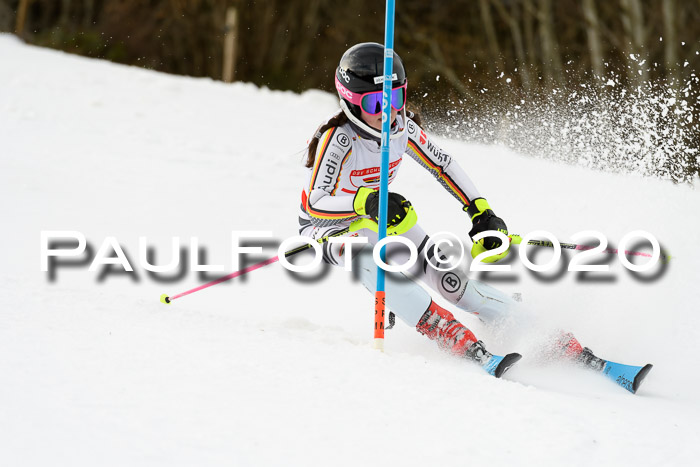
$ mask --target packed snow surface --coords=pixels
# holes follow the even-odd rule
[[[12,36],[0,35],[0,216],[3,225],[0,292],[0,465],[163,465],[311,465],[691,465],[699,456],[698,356],[700,352],[699,271],[700,194],[693,187],[632,175],[615,175],[528,157],[498,146],[479,146],[442,138],[440,142],[466,170],[513,233],[547,230],[564,242],[581,230],[602,231],[613,247],[626,233],[639,229],[652,233],[673,257],[669,266],[634,276],[612,255],[598,255],[594,261],[610,264],[611,272],[582,275],[564,270],[572,255],[563,255],[563,273],[533,274],[515,257],[511,274],[479,277],[506,291],[523,293],[524,305],[538,318],[526,337],[489,328],[462,311],[451,309],[494,353],[520,351],[525,358],[499,381],[476,366],[441,353],[434,344],[402,323],[387,333],[385,354],[372,349],[373,299],[347,272],[335,269],[301,281],[276,263],[237,279],[163,305],[158,296],[181,292],[203,283],[188,267],[178,281],[162,282],[148,274],[140,262],[139,237],[146,236],[159,265],[170,261],[173,236],[190,252],[190,237],[198,237],[201,263],[223,266],[223,272],[203,272],[210,279],[231,270],[231,231],[273,231],[264,252],[252,255],[252,261],[275,255],[278,242],[296,234],[303,152],[318,123],[338,107],[334,96],[316,91],[299,94],[162,74],[24,45]],[[551,326],[569,330],[601,357],[627,364],[654,363],[654,368],[636,396],[597,374],[536,359],[534,342]],[[470,223],[453,198],[420,167],[407,159],[392,189],[412,200],[422,226],[429,232],[450,231],[465,238]],[[58,230],[84,233],[93,256],[110,236],[120,245],[134,270],[88,271],[91,257],[56,269],[53,281],[40,267],[41,232]],[[551,257],[551,249],[531,250],[531,258],[541,264]]]

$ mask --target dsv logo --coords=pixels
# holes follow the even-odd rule
[[[348,83],[350,82],[350,78],[347,74],[345,69],[341,68],[339,68],[339,71],[345,82]]]

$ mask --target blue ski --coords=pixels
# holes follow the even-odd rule
[[[647,364],[643,366],[634,366],[621,364],[609,361],[606,361],[602,371],[604,375],[632,393],[636,393],[640,385],[649,372],[653,368],[653,364]]]
[[[589,348],[585,347],[577,358],[578,362],[591,369],[601,372],[607,377],[622,387],[635,394],[643,381],[653,367],[652,363],[641,366],[626,365],[602,359],[594,355]]]
[[[486,372],[495,377],[499,378],[513,365],[523,357],[517,353],[511,353],[504,356],[492,355],[489,359],[485,361],[482,367]]]
[[[470,346],[464,356],[467,359],[479,364],[486,372],[495,377],[499,378],[514,364],[521,359],[521,355],[517,353],[511,353],[504,356],[493,355],[485,349],[483,342],[479,340]]]

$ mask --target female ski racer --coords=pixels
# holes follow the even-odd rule
[[[361,43],[350,48],[342,57],[335,76],[335,85],[340,97],[341,110],[318,129],[310,143],[306,165],[308,173],[303,189],[299,217],[299,233],[317,240],[349,227],[361,218],[368,227],[359,228],[352,235],[368,238],[370,246],[377,242],[377,233],[366,220],[376,223],[378,216],[378,192],[381,155],[381,112],[383,77],[383,46],[376,43]],[[507,235],[507,225],[495,213],[457,162],[434,142],[420,126],[420,119],[406,110],[407,78],[401,59],[394,53],[389,172],[389,184],[395,179],[406,154],[431,173],[438,182],[451,194],[473,222],[470,237],[487,230],[498,230]],[[438,254],[433,247],[424,253],[429,237],[416,221],[411,204],[401,195],[390,192],[388,204],[388,230],[409,240],[417,247],[419,259],[408,272],[409,277],[420,280],[460,309],[476,314],[484,321],[493,322],[504,317],[513,301],[510,297],[483,283],[469,279],[460,268],[445,273],[426,263]],[[497,372],[498,363],[479,340],[447,310],[435,303],[427,292],[415,282],[405,279],[401,273],[387,274],[386,293],[388,307],[406,323],[454,354],[476,361],[498,376],[508,367],[504,364]],[[376,266],[370,254],[355,255],[353,264],[366,288],[373,292],[376,284]],[[324,261],[334,265],[344,265],[347,259],[345,243],[323,243]],[[405,248],[390,244],[386,248],[387,257],[402,265],[409,256]],[[496,236],[481,240],[485,249],[497,248],[502,243]],[[515,353],[509,360],[518,360]]]
[[[302,191],[299,218],[299,234],[318,240],[348,228],[352,231],[348,236],[367,237],[370,247],[377,243],[378,193],[381,153],[381,112],[383,81],[384,47],[376,43],[360,43],[348,49],[342,57],[335,73],[335,85],[340,98],[340,111],[320,126],[310,143],[306,163],[308,173]],[[389,192],[387,232],[406,238],[416,246],[419,259],[406,273],[387,273],[385,290],[388,308],[406,323],[453,354],[479,363],[491,374],[500,377],[521,355],[514,353],[503,357],[492,355],[475,335],[455,318],[451,312],[438,305],[427,291],[406,276],[424,283],[457,308],[476,315],[487,324],[495,324],[508,317],[508,310],[516,304],[511,297],[482,282],[469,278],[461,267],[446,272],[435,268],[440,252],[430,245],[429,237],[416,221],[415,213],[409,201],[398,193]],[[405,154],[430,172],[441,186],[452,195],[471,221],[470,238],[484,231],[496,230],[508,235],[507,225],[494,211],[459,164],[435,143],[424,130],[418,117],[406,110],[407,78],[401,59],[395,52],[393,56],[391,127],[389,163],[389,184],[396,178]],[[348,260],[367,289],[375,293],[377,267],[370,254],[354,254],[352,259],[348,258],[349,243],[327,243],[323,244],[323,260],[333,265],[344,265]],[[582,347],[571,333],[562,333],[554,347],[557,353],[599,370],[607,363]],[[390,243],[386,248],[387,257],[403,265],[409,255],[405,247]],[[478,241],[480,249],[491,250],[502,246],[499,237],[487,237]],[[356,245],[353,254],[362,246]]]

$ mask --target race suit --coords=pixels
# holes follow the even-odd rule
[[[359,187],[378,189],[380,180],[381,147],[379,142],[358,136],[350,124],[330,128],[320,136],[314,164],[309,170],[302,190],[299,217],[299,232],[316,240],[346,228],[359,217],[353,207],[354,197]],[[425,283],[452,303],[488,322],[501,318],[510,299],[500,292],[483,283],[468,279],[465,264],[449,272],[440,271],[429,265],[440,252],[436,252],[424,230],[417,224],[401,235],[417,246],[419,259],[406,275]],[[398,115],[391,132],[403,135],[390,141],[389,164],[389,185],[396,178],[402,163],[404,155],[408,155],[431,174],[464,207],[469,206],[473,199],[481,197],[473,182],[453,158],[439,147],[413,120]],[[429,304],[429,295],[419,293],[400,277],[388,282],[388,286],[397,288],[394,294],[387,288],[388,306],[410,325],[415,325]],[[334,265],[345,265],[344,245],[323,243],[324,261]],[[359,266],[365,286],[373,292],[371,284],[376,268],[365,255],[358,255]],[[388,258],[401,265],[408,257],[408,252],[404,246],[389,244],[386,249]],[[368,228],[348,235],[368,237],[370,246],[377,242],[377,234]],[[416,295],[424,297],[417,300]]]

